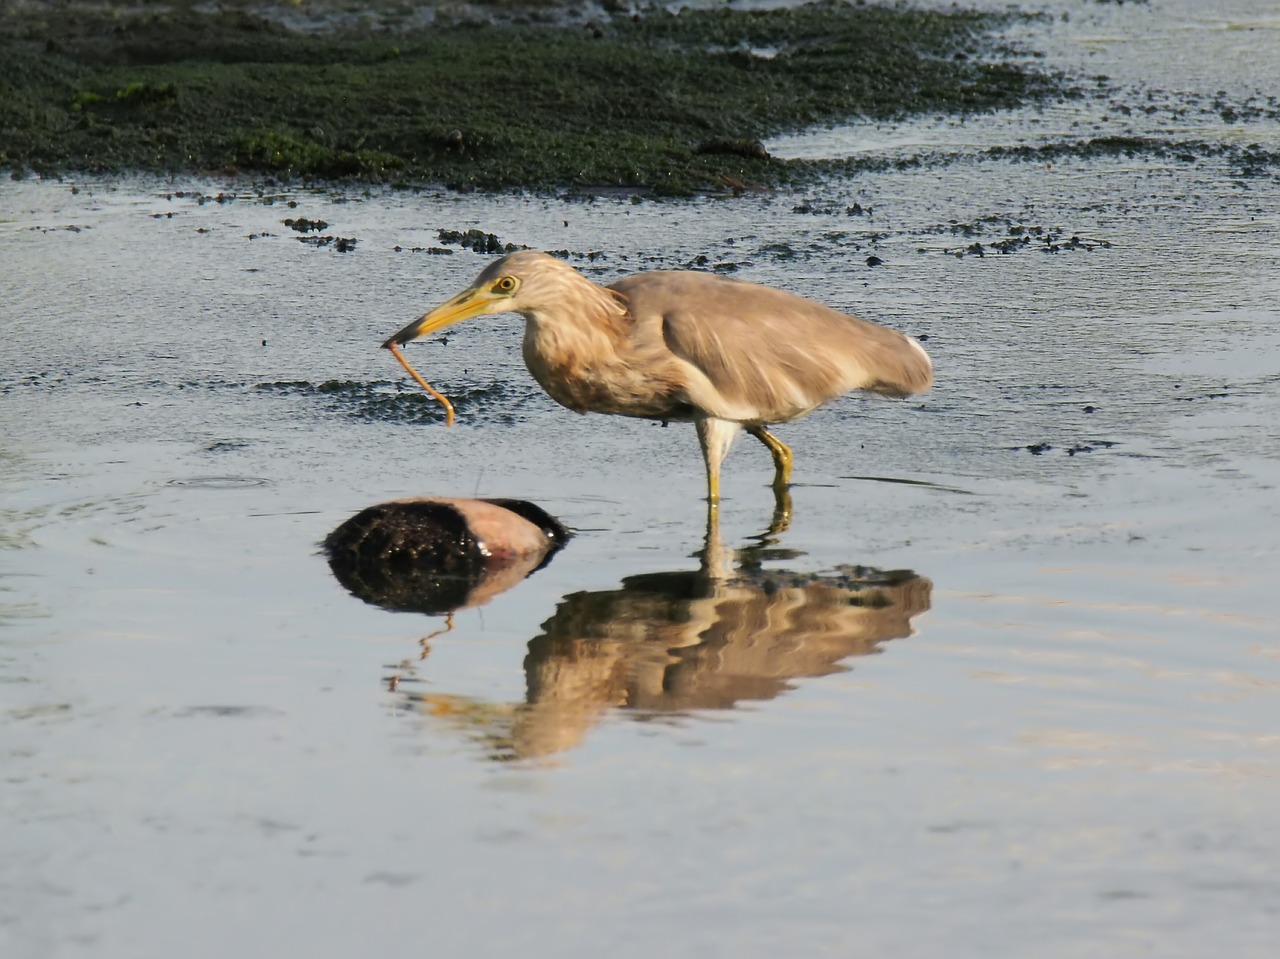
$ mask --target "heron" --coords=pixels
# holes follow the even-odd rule
[[[916,339],[791,292],[701,271],[664,270],[635,273],[602,287],[566,262],[543,252],[521,251],[508,254],[486,267],[468,288],[395,333],[382,346],[391,349],[473,317],[511,312],[524,317],[523,357],[532,376],[553,400],[571,410],[694,424],[705,463],[709,508],[719,505],[721,463],[741,430],[767,446],[775,467],[773,486],[780,508],[791,481],[793,454],[767,427],[802,417],[828,401],[854,390],[900,398],[924,392],[932,383],[932,362]]]

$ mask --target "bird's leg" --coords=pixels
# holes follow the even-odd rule
[[[708,503],[711,508],[717,507],[720,499],[719,480],[721,462],[730,449],[740,427],[736,422],[708,417],[697,419],[695,424],[706,467],[708,483]]]
[[[775,491],[781,492],[786,490],[790,484],[793,460],[793,454],[789,447],[772,434],[764,426],[753,426],[747,428],[747,432],[762,442],[770,450],[775,466],[775,476],[773,484]]]

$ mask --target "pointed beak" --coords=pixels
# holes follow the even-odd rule
[[[470,288],[406,326],[382,344],[383,348],[401,345],[467,319],[495,311],[494,298],[489,292]]]

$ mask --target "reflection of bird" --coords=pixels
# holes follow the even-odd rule
[[[495,758],[530,758],[555,754],[575,746],[613,708],[646,718],[692,710],[730,708],[740,702],[772,699],[792,688],[795,680],[843,671],[845,658],[875,653],[882,642],[912,634],[912,619],[930,608],[931,581],[912,572],[849,567],[821,575],[762,569],[768,545],[733,551],[723,549],[713,524],[698,569],[627,577],[616,590],[574,592],[564,597],[529,645],[525,659],[526,701],[521,704],[497,704],[435,693],[409,693],[409,701],[435,716],[446,718],[485,744]]]
[[[932,383],[931,360],[917,342],[897,332],[776,289],[699,272],[659,271],[631,275],[602,288],[567,264],[544,253],[518,251],[488,266],[468,289],[393,335],[384,346],[399,345],[474,316],[515,311],[527,320],[522,353],[532,375],[554,400],[578,413],[595,412],[695,423],[706,465],[709,503],[718,503],[720,463],[741,428],[768,446],[775,464],[774,485],[780,500],[791,478],[792,451],[766,429],[767,425],[795,419],[854,388],[900,398],[926,390]]]
[[[931,582],[910,572],[861,569],[823,576],[778,573],[755,582],[709,583],[697,573],[661,573],[628,577],[617,590],[575,593],[565,597],[529,647],[525,662],[528,701],[516,714],[507,747],[516,757],[548,754],[576,745],[611,706],[634,710],[645,716],[698,709],[727,709],[743,701],[770,700],[794,687],[794,680],[845,671],[844,659],[874,653],[881,642],[912,634],[911,619],[930,607]]]

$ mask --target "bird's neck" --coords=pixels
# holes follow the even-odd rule
[[[558,291],[554,301],[523,310],[526,321],[526,340],[533,339],[550,354],[565,354],[579,360],[589,357],[602,357],[615,355],[628,335],[630,324],[626,302],[617,294],[575,273],[574,281]]]
[[[561,404],[578,411],[600,407],[615,368],[625,362],[630,325],[627,309],[623,302],[609,290],[581,278],[581,282],[558,292],[554,303],[522,311],[526,321],[523,351],[526,364],[540,385]]]

